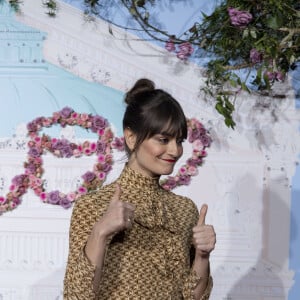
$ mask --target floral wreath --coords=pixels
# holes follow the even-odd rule
[[[28,159],[24,164],[25,172],[14,177],[9,188],[9,191],[5,197],[0,196],[0,214],[15,209],[21,202],[21,198],[30,187],[38,197],[45,203],[60,205],[66,209],[72,206],[72,203],[81,196],[102,186],[113,165],[113,157],[112,153],[113,149],[120,151],[124,151],[124,137],[115,137],[106,119],[98,115],[94,115],[83,113],[78,113],[68,106],[59,111],[53,113],[52,117],[39,117],[28,123],[27,127],[29,139],[28,144],[29,149],[28,154]],[[75,190],[66,194],[58,190],[47,192],[45,189],[45,180],[41,179],[44,173],[42,155],[47,151],[59,158],[66,158],[96,155],[96,160],[92,171],[88,171],[81,176],[83,181],[79,187]],[[191,177],[198,174],[197,168],[201,165],[206,154],[205,148],[210,146],[211,139],[207,131],[196,118],[187,119],[188,131],[188,142],[192,144],[192,155],[178,171],[175,176],[170,176],[160,181],[161,186],[168,191],[182,185],[187,185],[191,182]],[[68,126],[78,126],[89,130],[98,135],[98,140],[94,142],[85,141],[81,144],[77,144],[63,138],[62,139],[52,138],[44,133],[41,137],[38,133],[45,127],[50,127],[57,124],[63,127]]]

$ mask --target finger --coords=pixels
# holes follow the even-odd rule
[[[133,204],[126,202],[124,202],[124,208],[130,211],[134,212],[135,210],[135,206]]]
[[[115,191],[111,200],[111,202],[115,202],[120,200],[121,193],[122,193],[120,185],[117,183],[115,185]]]
[[[208,208],[208,206],[209,205],[205,204],[203,205],[202,205],[199,215],[198,225],[205,225],[205,220]]]
[[[133,221],[129,216],[126,221],[125,219],[126,224],[126,228],[131,228],[133,224]]]

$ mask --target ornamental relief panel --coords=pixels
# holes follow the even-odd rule
[[[300,146],[297,121],[292,101],[280,102],[273,110],[279,113],[277,123],[263,110],[270,105],[275,105],[268,99],[263,101],[244,95],[237,100],[237,127],[235,131],[225,127],[222,119],[212,108],[211,104],[203,100],[201,93],[195,92],[195,85],[203,86],[203,79],[199,78],[201,71],[195,66],[176,63],[172,57],[160,54],[159,58],[151,60],[152,64],[144,57],[145,64],[141,64],[143,57],[137,57],[135,62],[132,56],[120,55],[124,43],[118,43],[110,39],[95,39],[91,46],[91,34],[79,40],[68,27],[60,28],[54,24],[46,18],[36,17],[26,10],[24,15],[21,19],[32,26],[47,32],[44,50],[46,60],[85,79],[126,91],[136,78],[144,76],[153,79],[177,97],[183,105],[188,117],[195,117],[202,121],[209,130],[214,141],[197,178],[186,188],[178,189],[178,192],[189,196],[198,204],[207,201],[209,208],[209,221],[216,227],[218,238],[217,246],[212,258],[212,269],[216,283],[211,299],[259,299],[257,295],[262,295],[269,300],[286,299],[287,293],[293,282],[293,274],[285,263],[289,253],[283,248],[273,255],[269,248],[275,245],[277,234],[272,228],[276,220],[272,219],[268,225],[265,221],[278,207],[288,219],[289,198],[288,194]],[[25,299],[22,293],[26,290],[26,300],[61,299],[61,285],[67,253],[68,227],[71,211],[44,204],[31,192],[24,196],[22,205],[11,214],[0,217],[0,223],[4,231],[0,236],[0,272],[26,277],[25,272],[35,270],[37,274],[34,285],[24,284],[21,289],[0,287],[0,299]],[[18,174],[22,173],[22,162],[26,160],[27,142],[26,137],[16,134],[15,137],[0,140],[0,191],[2,195],[8,191],[13,172]],[[89,162],[82,160],[75,166],[71,160],[62,162],[46,154],[45,159],[47,188],[72,189],[78,185],[80,174]],[[108,182],[121,170],[124,160],[115,165],[114,172]],[[250,109],[249,101],[256,101],[257,105]],[[75,138],[74,133],[66,133],[67,138]],[[36,9],[37,5],[32,0],[30,9]],[[270,240],[269,244],[263,243],[264,238]],[[32,225],[23,225],[31,219]],[[270,201],[275,202],[274,207],[270,207]],[[271,192],[277,186],[276,193]],[[151,54],[157,55],[156,49]]]

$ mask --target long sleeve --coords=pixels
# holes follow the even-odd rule
[[[97,299],[97,295],[93,292],[93,283],[96,267],[91,264],[85,254],[84,249],[86,243],[93,226],[99,217],[99,207],[96,207],[92,196],[87,195],[77,200],[73,209],[70,226],[69,241],[69,253],[64,282],[64,300],[87,299]]]
[[[191,245],[190,250],[189,256],[190,260],[190,272],[186,278],[185,279],[183,284],[183,288],[182,292],[184,300],[195,300],[194,293],[194,291],[199,282],[204,279],[200,277],[199,277],[195,271],[192,268],[195,258],[195,249],[192,243],[192,228],[196,225],[198,221],[199,215],[197,207],[193,204],[191,207],[191,213],[190,215],[191,225],[188,231],[189,232],[189,236],[188,243]],[[205,290],[199,300],[208,300],[210,296],[213,286],[213,279],[210,274],[209,270],[207,285]]]
[[[134,222],[132,228],[121,234],[115,236],[113,240],[108,243],[99,286],[97,286],[99,269],[92,265],[85,254],[84,248],[94,225],[106,211],[115,190],[114,182],[93,193],[88,194],[77,200],[74,207],[70,225],[69,254],[64,283],[64,300],[71,300],[110,300],[141,299],[150,300],[171,299],[192,300],[194,290],[200,279],[192,271],[190,263],[194,261],[190,257],[189,249],[192,245],[192,229],[197,222],[199,215],[196,205],[189,199],[164,190],[159,186],[156,179],[144,176],[126,167],[117,181],[122,187],[122,200],[135,205]],[[207,300],[210,294],[213,280],[209,280],[206,290],[203,294],[201,300]]]
[[[187,278],[184,284],[183,291],[183,296],[184,300],[193,300],[195,299],[193,294],[194,290],[201,279],[201,277],[197,276],[196,272],[192,271],[191,271],[190,275]],[[213,280],[211,276],[209,276],[207,286],[200,300],[208,300],[210,296],[211,291],[213,286]]]

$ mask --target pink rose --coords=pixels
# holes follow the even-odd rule
[[[168,40],[165,45],[165,49],[170,52],[171,52],[175,51],[175,46],[173,41],[172,40]]]
[[[228,8],[228,11],[230,19],[232,25],[242,28],[244,28],[250,23],[253,18],[252,14],[246,11],[241,11],[234,8]]]
[[[201,140],[195,140],[192,144],[192,148],[195,150],[202,150],[204,147],[203,142],[202,144]]]

